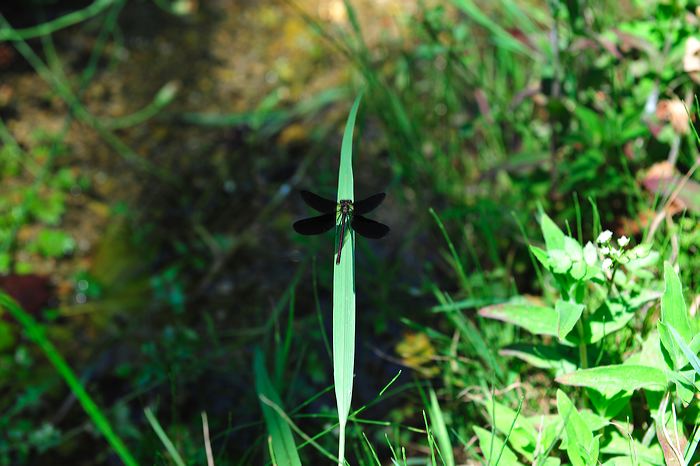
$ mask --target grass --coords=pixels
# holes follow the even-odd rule
[[[333,374],[338,412],[339,431],[338,465],[345,466],[345,432],[351,404],[354,373],[355,343],[355,241],[354,232],[348,228],[344,230],[340,224],[343,216],[339,216],[335,244],[346,252],[340,256],[340,263],[335,263],[333,277],[333,332],[332,336],[333,352]],[[362,95],[356,98],[347,120],[340,155],[337,201],[346,200],[354,201],[354,187],[352,165],[352,141],[356,118]]]
[[[34,344],[38,346],[68,386],[94,424],[126,466],[135,466],[139,464],[122,440],[117,434],[110,421],[88,393],[79,379],[58,350],[47,337],[44,329],[10,297],[4,293],[0,293],[0,307],[7,312],[20,324]]]
[[[635,14],[574,2],[549,2],[453,0],[422,5],[405,23],[401,39],[370,42],[366,13],[347,0],[344,26],[333,27],[295,5],[309,27],[353,67],[353,87],[364,90],[351,107],[342,135],[337,200],[354,199],[354,184],[387,183],[393,236],[378,245],[361,245],[357,256],[353,232],[333,242],[345,244],[339,265],[328,243],[286,244],[267,265],[268,234],[286,238],[291,208],[281,207],[289,191],[306,183],[324,183],[334,177],[337,157],[303,157],[294,176],[274,183],[273,196],[249,205],[262,206],[251,230],[239,235],[239,225],[221,220],[220,212],[197,212],[203,221],[190,231],[186,216],[176,218],[187,232],[173,240],[168,279],[156,280],[162,295],[185,295],[177,312],[154,299],[142,333],[140,360],[121,372],[132,389],[159,380],[143,397],[152,405],[159,399],[161,424],[149,409],[135,423],[128,448],[115,432],[129,431],[130,422],[117,425],[105,416],[36,321],[4,297],[1,301],[48,359],[123,463],[135,464],[134,457],[153,459],[164,446],[172,464],[327,464],[350,465],[413,464],[611,464],[615,461],[682,464],[697,461],[698,323],[690,311],[697,302],[697,227],[696,134],[679,134],[664,117],[644,111],[657,88],[660,99],[689,95],[697,88],[693,76],[682,70],[680,56],[696,29],[689,8],[638,2]],[[205,207],[222,195],[212,187],[186,200],[188,173],[169,173],[129,147],[120,131],[165,116],[198,132],[248,128],[259,140],[271,139],[298,121],[312,118],[356,92],[337,88],[281,109],[283,93],[273,92],[253,110],[237,114],[184,111],[169,105],[190,90],[165,85],[149,104],[124,118],[105,119],[92,114],[82,98],[126,2],[99,0],[87,7],[33,28],[14,29],[1,18],[0,39],[11,40],[21,55],[69,109],[61,140],[74,116],[94,132],[135,170],[183,190],[183,206]],[[52,42],[51,34],[92,18],[104,20],[87,67],[75,80]],[[270,286],[275,293],[257,301],[217,297],[219,283],[248,284],[238,271],[238,260],[267,275],[248,287]],[[200,400],[187,397],[195,384],[206,403],[235,400],[237,407],[211,414],[212,441],[201,442]],[[648,169],[669,160],[680,183],[664,192],[649,190]],[[27,168],[40,188],[53,172],[52,162]],[[244,168],[223,166],[203,177],[212,186]],[[295,273],[288,267],[317,249],[321,259]],[[0,125],[2,143],[22,151],[7,125]],[[206,389],[219,383],[236,390],[213,398]],[[335,147],[327,129],[316,153]],[[354,132],[361,134],[362,159],[353,147]],[[606,228],[616,232],[608,242],[595,240]],[[0,464],[22,464],[3,454],[0,441]],[[244,187],[269,175],[236,180]],[[221,307],[237,312],[218,321]],[[671,199],[686,199],[680,214]],[[202,174],[190,177],[199,190]],[[247,250],[257,240],[265,246]]]

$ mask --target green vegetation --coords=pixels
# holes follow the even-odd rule
[[[0,382],[0,465],[58,464],[355,465],[685,465],[700,462],[700,367],[699,178],[700,3],[689,0],[623,2],[571,0],[287,1],[282,5],[209,5],[191,0],[99,0],[78,6],[35,0],[0,12]],[[297,237],[290,224],[304,213],[295,191],[311,188],[341,201],[384,189],[389,195],[376,216],[393,228],[388,237],[374,243],[361,237]],[[295,59],[276,48],[281,42],[304,55]],[[335,264],[338,242],[345,244],[341,260]],[[250,44],[271,43],[271,52]]]

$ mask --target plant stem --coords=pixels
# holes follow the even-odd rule
[[[345,454],[345,432],[346,422],[341,422],[339,425],[339,445],[338,462],[338,466],[344,466],[345,460],[344,456]]]
[[[585,343],[584,336],[584,331],[582,321],[580,318],[577,322],[577,327],[580,341],[578,347],[579,345],[579,350],[580,364],[582,369],[587,369],[588,365],[587,344]]]

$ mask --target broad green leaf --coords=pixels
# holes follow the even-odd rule
[[[567,437],[567,454],[573,466],[585,466],[597,464],[598,452],[598,438],[593,436],[592,432],[571,401],[562,390],[557,390],[557,408],[560,416],[563,420]]]
[[[516,357],[538,368],[555,370],[557,375],[574,371],[577,367],[576,361],[572,356],[568,354],[567,348],[562,346],[558,347],[541,345],[523,344],[514,344],[500,350],[500,354],[507,356],[511,356]]]
[[[675,329],[685,342],[689,342],[693,336],[691,329],[686,306],[683,296],[681,281],[670,263],[664,262],[664,276],[665,288],[661,300],[661,314],[660,323],[671,326]],[[671,357],[674,365],[673,369],[680,369],[677,366],[682,357],[682,352],[672,337],[665,329],[660,326],[659,331],[661,342]]]
[[[530,245],[529,247],[531,252],[544,267],[549,268],[551,267],[551,262],[549,256],[546,251],[542,249],[535,246]]]
[[[489,421],[494,425],[495,429],[504,436],[508,436],[508,440],[514,449],[523,455],[529,460],[533,460],[533,455],[536,444],[537,432],[533,424],[530,423],[528,419],[517,412],[502,404],[492,400],[488,400],[483,403],[489,417]]]
[[[537,426],[538,432],[539,450],[538,465],[543,452],[552,450],[556,442],[563,441],[565,437],[564,427],[562,418],[557,414],[543,415],[539,414],[527,418],[532,425]]]
[[[643,461],[631,456],[616,456],[606,460],[606,461],[602,463],[602,466],[653,466],[656,464]]]
[[[585,305],[567,301],[558,300],[555,305],[555,310],[558,315],[557,331],[558,335],[561,340],[565,339],[574,327],[580,318],[585,307]]]
[[[676,330],[673,326],[669,325],[668,328],[675,341],[690,364],[693,369],[695,370],[696,374],[700,376],[700,360],[697,356],[695,352],[688,346],[684,340]]]
[[[542,466],[560,466],[561,462],[562,461],[558,458],[552,457],[547,457],[542,464]]]
[[[572,265],[572,261],[569,255],[565,251],[557,249],[549,249],[548,252],[552,271],[559,274],[563,274],[567,272],[571,269]]]
[[[556,336],[558,323],[558,313],[552,308],[530,304],[516,304],[506,303],[486,307],[479,310],[479,315],[488,318],[503,321],[521,327],[534,334]]]
[[[592,405],[598,414],[609,419],[617,415],[624,409],[629,407],[629,401],[633,393],[630,391],[620,391],[611,396],[607,396],[596,390],[588,388],[587,393]]]
[[[485,459],[485,464],[501,466],[521,466],[522,464],[517,459],[515,453],[506,446],[503,440],[481,427],[475,426],[474,430],[479,441],[479,446]]]
[[[275,408],[283,409],[282,403],[280,398],[273,386],[264,364],[263,356],[260,350],[256,350],[254,356],[254,370],[256,390],[260,398],[260,402],[268,433],[270,436],[272,444],[272,451],[275,457],[276,464],[295,466],[301,466],[301,462],[299,457],[290,426]],[[276,406],[270,406],[271,402]]]
[[[557,377],[556,381],[561,384],[594,388],[606,396],[611,397],[620,391],[632,391],[644,388],[655,391],[663,391],[668,383],[668,379],[664,371],[653,367],[638,365],[609,365],[588,369],[584,369]]]
[[[566,245],[566,236],[560,228],[542,211],[540,219],[540,224],[542,232],[548,252],[550,253],[554,250],[564,250]]]
[[[435,391],[431,388],[429,394],[430,398],[429,415],[432,429],[437,441],[442,459],[443,459],[445,466],[454,466],[455,464],[454,454],[451,442],[445,422],[444,417],[436,396]]]
[[[353,383],[355,343],[355,238],[352,230],[345,229],[344,238],[339,238],[341,229],[336,227],[336,245],[343,241],[343,252],[340,263],[336,264],[334,259],[333,294],[333,356],[334,380],[340,430],[339,447],[340,464],[344,461],[345,441],[345,428],[351,404]],[[342,142],[340,158],[337,200],[354,200],[354,186],[352,166],[352,142],[355,122],[362,95],[356,98],[347,120]]]
[[[606,418],[587,409],[583,409],[578,412],[581,418],[591,432],[601,431],[612,423]],[[562,433],[562,438],[561,449],[567,449],[567,440],[568,438],[564,430]],[[557,416],[559,420],[558,425],[561,432],[563,429],[563,420],[561,417]]]
[[[579,281],[584,280],[588,268],[582,258],[578,260],[573,261],[569,273],[573,279]]]
[[[564,250],[571,259],[573,261],[579,261],[583,260],[583,249],[579,243],[579,242],[568,236],[564,236]]]
[[[640,351],[629,356],[623,363],[626,365],[642,365],[664,370],[668,367],[665,362],[660,347],[660,341],[658,331],[651,331],[647,337],[643,342],[641,351]]]
[[[598,309],[583,322],[584,332],[585,337],[588,344],[594,343],[626,326],[629,321],[633,319],[635,309],[618,302],[604,302]]]
[[[610,425],[610,421],[606,418],[597,414],[592,411],[588,409],[582,409],[579,413],[581,417],[584,421],[588,427],[593,432],[601,430]]]

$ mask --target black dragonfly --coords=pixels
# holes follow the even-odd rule
[[[387,194],[379,193],[360,201],[354,202],[350,200],[341,200],[337,202],[324,198],[308,191],[301,191],[301,195],[305,203],[323,214],[318,216],[300,220],[294,223],[293,227],[296,232],[303,235],[315,235],[323,233],[338,225],[340,229],[339,234],[339,240],[336,264],[340,263],[342,247],[344,240],[344,236],[349,224],[354,231],[367,238],[376,239],[384,237],[390,230],[388,226],[363,216],[370,212],[380,205]]]

